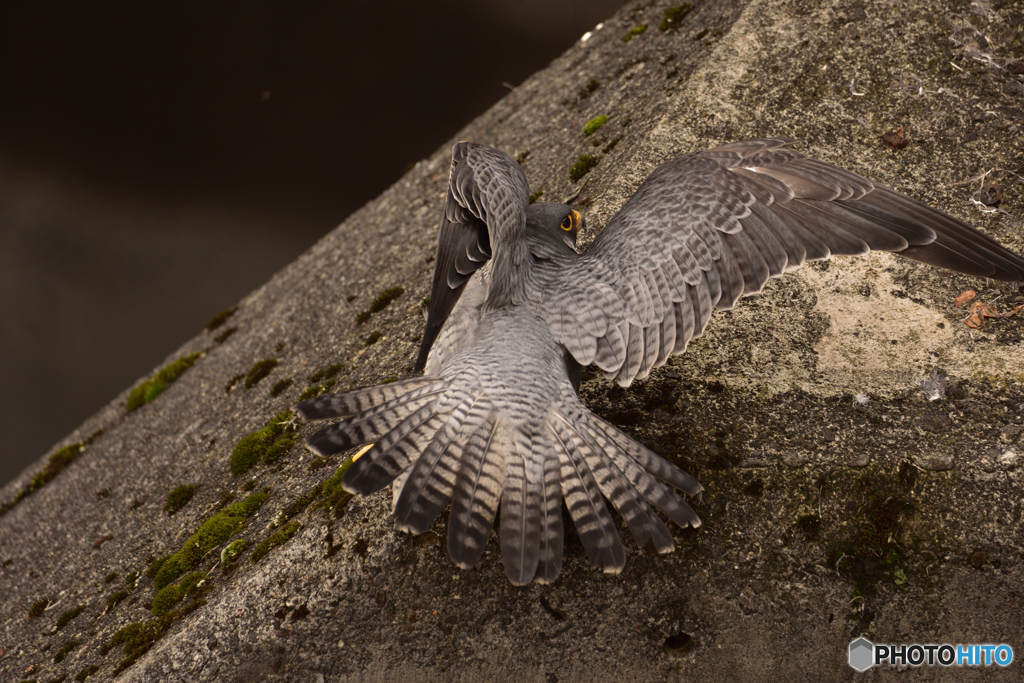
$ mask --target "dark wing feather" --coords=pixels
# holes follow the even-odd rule
[[[469,277],[492,257],[488,227],[524,223],[529,193],[528,182],[519,166],[506,155],[496,150],[477,144],[461,142],[454,146],[445,206],[441,224],[427,322],[414,372],[423,371],[432,345],[458,300]]]
[[[703,332],[712,308],[730,309],[740,296],[760,292],[767,280],[812,260],[828,258],[832,254],[861,254],[871,250],[891,251],[919,261],[973,275],[1009,281],[1024,281],[1024,259],[960,220],[850,172],[806,157],[787,147],[787,140],[764,139],[739,142],[674,159],[656,168],[582,256],[544,294],[551,303],[546,313],[553,336],[582,364],[595,363],[623,387],[665,362],[669,353],[683,351],[689,341]]]

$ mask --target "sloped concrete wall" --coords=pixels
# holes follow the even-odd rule
[[[295,402],[312,383],[348,388],[406,376],[416,355],[451,147],[447,144],[247,298],[219,329],[201,332],[173,355],[206,354],[152,402],[129,414],[126,391],[58,446],[91,440],[80,454],[0,517],[0,673],[5,680],[92,677],[140,681],[537,680],[850,680],[846,645],[861,634],[878,643],[1008,643],[1024,654],[1021,474],[1024,362],[1019,319],[999,320],[971,333],[952,300],[969,287],[1000,311],[1024,302],[1021,290],[928,269],[884,254],[815,264],[775,282],[728,314],[716,314],[704,339],[627,392],[588,375],[582,392],[587,405],[700,478],[707,490],[695,504],[705,523],[699,531],[677,532],[678,551],[659,557],[633,546],[621,576],[595,574],[570,530],[563,574],[553,586],[514,588],[505,579],[495,538],[477,569],[460,572],[446,557],[444,515],[432,532],[413,538],[393,531],[388,494],[330,502],[323,485],[342,462],[317,460],[298,447],[235,478],[228,464],[236,443]],[[460,132],[457,137],[497,146],[519,158],[534,189],[553,201],[576,193],[568,170],[582,153],[598,156],[580,200],[596,232],[660,160],[749,136],[792,136],[807,153],[871,177],[973,222],[1018,252],[1024,251],[1022,186],[1003,173],[1005,213],[980,214],[967,199],[989,168],[1019,169],[1024,148],[1020,41],[1024,15],[1019,3],[739,1],[695,4],[675,27],[659,28],[672,3],[630,4]],[[297,532],[254,564],[249,551],[222,566],[218,544],[198,564],[205,581],[160,620],[150,611],[156,592],[152,578],[124,578],[183,548],[205,519],[253,491],[270,495],[237,536],[254,546],[298,522]],[[1020,663],[1006,670],[920,669],[903,674],[915,678],[1017,680]],[[195,497],[172,517],[162,511],[171,489],[198,483]],[[13,501],[47,465],[45,459],[3,490],[0,501]],[[279,361],[267,377],[246,389],[244,375],[263,358]],[[396,286],[405,292],[357,325],[378,294]],[[930,402],[918,382],[938,372],[945,396]],[[904,149],[886,147],[881,136],[902,126],[911,143]],[[582,134],[583,124],[598,114],[610,119],[593,137]],[[344,367],[331,379],[309,382],[310,374],[340,362]],[[62,614],[81,604],[85,608],[55,631]],[[274,397],[270,389],[286,377],[294,382]]]

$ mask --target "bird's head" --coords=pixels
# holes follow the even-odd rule
[[[531,251],[536,257],[543,258],[559,255],[575,254],[578,234],[586,225],[580,213],[565,204],[538,202],[530,205],[527,210],[526,239]]]

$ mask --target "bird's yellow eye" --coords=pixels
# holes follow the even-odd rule
[[[578,213],[574,209],[561,222],[560,226],[563,230],[568,231],[578,228],[580,217]]]

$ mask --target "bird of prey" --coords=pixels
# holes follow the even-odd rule
[[[577,397],[579,367],[594,364],[622,387],[647,375],[703,332],[714,309],[731,309],[740,297],[761,291],[766,282],[811,260],[883,250],[954,271],[1008,281],[1024,281],[1024,259],[957,219],[853,173],[804,156],[778,138],[738,142],[672,159],[657,167],[582,254],[573,247],[581,216],[566,204],[529,204],[529,186],[519,164],[501,151],[471,143],[455,144],[441,228],[427,323],[418,364],[426,373],[403,381],[302,401],[296,408],[306,420],[342,418],[312,435],[308,446],[321,454],[337,453],[361,444],[375,444],[349,467],[342,484],[351,492],[368,495],[395,481],[394,517],[399,529],[422,534],[449,503],[448,551],[455,564],[466,569],[480,560],[500,509],[499,542],[507,577],[515,585],[552,582],[560,573],[563,550],[563,499],[592,565],[615,574],[625,566],[625,550],[606,500],[618,511],[638,544],[669,552],[675,539],[656,510],[681,527],[700,526],[699,517],[674,488],[692,496],[702,490],[697,481],[588,410]]]

